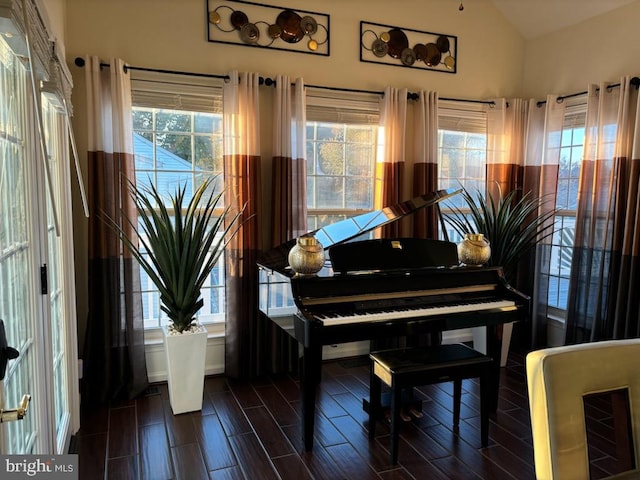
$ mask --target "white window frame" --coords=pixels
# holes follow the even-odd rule
[[[152,108],[190,112],[222,113],[222,79],[210,77],[196,77],[188,75],[170,74],[132,70],[132,107]],[[225,333],[225,311],[208,318],[199,317],[203,324],[207,328],[209,337],[223,337]],[[162,332],[160,326],[145,327],[145,344],[149,345],[162,343]],[[224,295],[224,282],[221,288]],[[224,309],[224,300],[222,304]]]
[[[371,203],[369,208],[329,208],[312,205],[307,200],[307,216],[310,230],[350,217],[375,210],[376,160],[376,153],[379,148],[380,136],[379,130],[380,96],[377,94],[320,90],[309,87],[307,91],[306,113],[307,117],[307,128],[317,122],[350,125],[369,125],[376,130],[376,140],[371,146],[373,159],[370,172],[371,186]],[[315,158],[307,158],[307,186],[314,171],[312,164]],[[309,144],[315,141],[307,135],[307,153],[309,149]],[[330,220],[310,222],[314,218],[322,217]],[[350,176],[345,171],[342,175],[345,179]],[[307,198],[311,193],[308,186]]]

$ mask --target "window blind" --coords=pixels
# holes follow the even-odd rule
[[[457,131],[482,134],[487,132],[487,117],[485,112],[480,111],[455,109],[440,106],[438,110],[438,128],[442,130]]]
[[[187,77],[177,74],[172,74],[138,71],[131,71],[132,104],[137,107],[162,108],[175,110],[194,111],[210,113],[222,113],[222,80],[214,78],[201,78]]]
[[[307,104],[306,109],[307,121],[360,124],[377,125],[379,122],[380,100],[380,96],[374,94],[332,91],[329,94],[327,91],[308,87],[306,96]]]

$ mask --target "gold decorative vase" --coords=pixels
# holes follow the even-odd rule
[[[483,234],[465,234],[464,238],[457,246],[459,261],[465,265],[474,266],[480,266],[485,264],[489,261],[491,254],[490,242],[485,238]]]
[[[314,236],[302,236],[297,239],[296,245],[289,250],[288,258],[289,264],[296,274],[314,274],[318,272],[323,268],[325,261],[325,256],[322,244]]]

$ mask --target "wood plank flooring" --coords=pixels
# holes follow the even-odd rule
[[[523,355],[513,352],[501,374],[499,410],[491,421],[489,446],[481,449],[479,426],[479,385],[473,380],[464,381],[459,432],[452,431],[452,383],[421,387],[418,392],[423,401],[423,418],[402,425],[398,465],[391,466],[389,456],[389,428],[378,423],[376,440],[369,442],[367,435],[368,418],[362,407],[362,397],[368,397],[368,361],[367,357],[331,361],[324,364],[318,402],[314,450],[306,453],[301,443],[298,379],[287,375],[247,382],[232,382],[221,376],[206,378],[203,411],[173,416],[170,408],[166,384],[154,384],[146,395],[130,402],[92,410],[83,408],[81,429],[72,441],[72,453],[79,453],[79,476],[82,480],[105,479],[186,479],[261,479],[343,479],[354,480],[377,479],[452,479],[521,480],[534,479],[533,454]],[[601,478],[612,470],[606,446],[596,451],[599,456],[592,478]],[[610,416],[605,407],[593,409],[602,421],[599,437],[604,444],[611,437]]]

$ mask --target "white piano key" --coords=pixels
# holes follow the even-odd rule
[[[507,300],[497,300],[495,301],[450,305],[436,307],[416,308],[378,312],[373,313],[367,312],[349,315],[317,315],[316,318],[323,322],[324,326],[331,326],[362,322],[391,321],[399,319],[415,318],[453,313],[457,313],[486,310],[498,308],[504,308],[515,307],[515,302]]]

